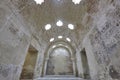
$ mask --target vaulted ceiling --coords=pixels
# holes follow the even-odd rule
[[[90,7],[94,7],[94,3],[98,0],[83,0],[78,4],[75,5],[72,1],[73,0],[44,0],[46,1],[42,4],[41,5],[37,4],[36,3],[34,0],[11,0],[14,6],[15,4],[19,10],[19,12],[23,17],[27,23],[31,25],[31,26],[35,28],[36,32],[33,33],[36,34],[38,39],[39,39],[40,43],[44,43],[44,44],[48,43],[49,45],[50,41],[49,43],[50,38],[54,37],[56,42],[58,39],[57,37],[60,35],[64,36],[63,37],[62,41],[63,39],[64,41],[66,37],[69,37],[71,40],[71,44],[78,46],[82,40],[84,36],[88,31],[89,30],[89,26],[86,25],[87,22],[87,24],[91,23],[92,19],[91,16],[90,16],[86,13],[92,10],[89,9],[93,9]],[[56,22],[59,20],[61,20],[63,22],[63,26],[60,27],[56,26]],[[75,26],[75,29],[73,30],[68,29],[67,25],[71,23]],[[51,29],[47,31],[45,29],[45,25],[47,24],[51,24],[52,26],[52,28]],[[94,13],[94,10],[93,11]]]

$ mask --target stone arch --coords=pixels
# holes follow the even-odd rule
[[[76,70],[77,72],[76,68],[77,70],[76,66],[75,55],[75,51],[73,47],[68,43],[63,41],[58,41],[60,42],[55,42],[53,43],[49,46],[48,47],[44,56],[43,70],[43,76],[47,76],[46,75],[47,66],[50,55],[51,52],[54,51],[53,48],[51,48],[55,45],[58,47],[55,48],[54,49],[63,48],[67,50],[69,53],[71,61],[72,60],[73,74],[70,76],[76,76]],[[60,46],[60,44],[61,44],[61,45]]]
[[[71,55],[69,51],[70,50],[65,49],[67,48],[62,47],[58,47],[56,48],[55,48],[50,52],[48,62],[47,61],[46,75],[73,75],[73,65],[72,67],[73,64],[71,59]]]

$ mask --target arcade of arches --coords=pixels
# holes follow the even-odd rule
[[[0,0],[0,80],[120,80],[120,0]]]

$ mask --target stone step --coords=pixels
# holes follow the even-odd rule
[[[19,79],[22,80],[34,80],[32,79]]]
[[[46,76],[35,79],[20,79],[23,80],[91,80],[89,79],[85,79],[73,76],[69,75],[71,76],[68,75],[66,76]]]
[[[70,77],[66,78],[53,78],[49,77],[51,78],[43,78],[33,79],[36,80],[88,80],[88,79],[76,78],[70,78],[72,77],[68,78]]]
[[[90,80],[88,79],[76,78],[41,78],[37,79],[20,79],[23,80]]]

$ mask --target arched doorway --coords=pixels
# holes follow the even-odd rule
[[[68,77],[66,76],[72,77],[76,77],[77,75],[76,68],[77,70],[76,65],[76,61],[75,56],[74,52],[75,53],[73,48],[68,44],[64,42],[57,42],[51,45],[47,48],[46,53],[44,57],[43,70],[43,75],[41,76],[46,77],[46,76],[51,77],[61,77],[59,76]]]
[[[56,48],[50,53],[48,62],[47,63],[46,75],[73,75],[73,64],[71,59],[71,55],[70,52],[66,49],[62,47],[58,47],[60,48]]]

